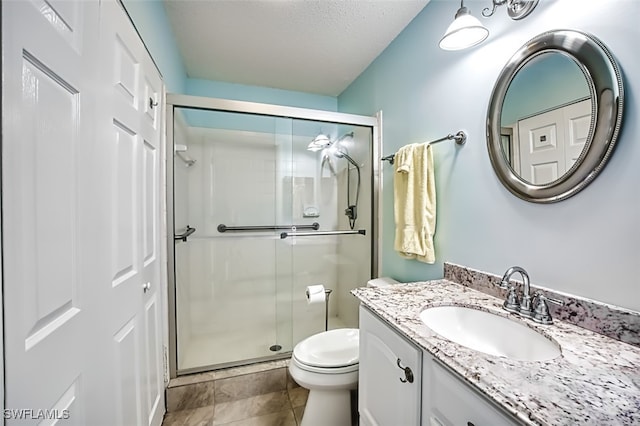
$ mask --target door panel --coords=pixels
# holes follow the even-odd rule
[[[556,180],[558,176],[564,173],[565,156],[564,149],[564,133],[561,113],[557,111],[553,111],[541,114],[519,122],[519,134],[522,176],[526,181],[536,184],[542,184]]]

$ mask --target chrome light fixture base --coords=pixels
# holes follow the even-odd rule
[[[489,17],[493,15],[497,7],[506,4],[507,6],[507,12],[510,18],[514,20],[519,20],[524,18],[530,14],[534,10],[537,5],[539,0],[492,0],[493,6],[491,10],[488,8],[483,9],[482,14],[485,17]]]

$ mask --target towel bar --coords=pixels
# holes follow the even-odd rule
[[[223,224],[218,225],[217,230],[221,233],[227,232],[250,231],[258,231],[281,230],[292,230],[294,231],[298,229],[311,229],[316,230],[320,227],[319,223],[315,222],[310,225],[285,225],[263,226],[241,226],[235,227],[227,226]]]
[[[361,229],[359,230],[355,230],[333,231],[307,232],[292,232],[290,233],[284,232],[280,234],[280,238],[284,239],[288,237],[305,236],[319,236],[338,235],[355,234],[366,235],[366,229]]]
[[[455,140],[456,144],[463,145],[466,141],[466,134],[462,131],[458,131],[455,135],[451,134],[439,139],[428,142],[426,143],[431,144],[438,143],[447,140]],[[382,161],[388,161],[392,165],[394,164],[394,160],[395,154],[392,154],[381,158]]]

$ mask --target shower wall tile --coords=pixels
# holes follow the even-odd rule
[[[214,395],[215,393],[214,382],[210,381],[208,382],[198,383],[189,385],[167,388],[166,395],[167,412],[198,408],[209,406],[214,404]]]
[[[264,394],[271,392],[282,391],[287,389],[286,368],[278,368],[278,369],[224,379],[215,380],[215,399],[217,403],[221,403]]]

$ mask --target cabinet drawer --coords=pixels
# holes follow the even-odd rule
[[[432,358],[425,354],[423,386],[424,409],[422,426],[507,426],[520,424],[515,418],[511,418],[473,390],[466,384]]]

